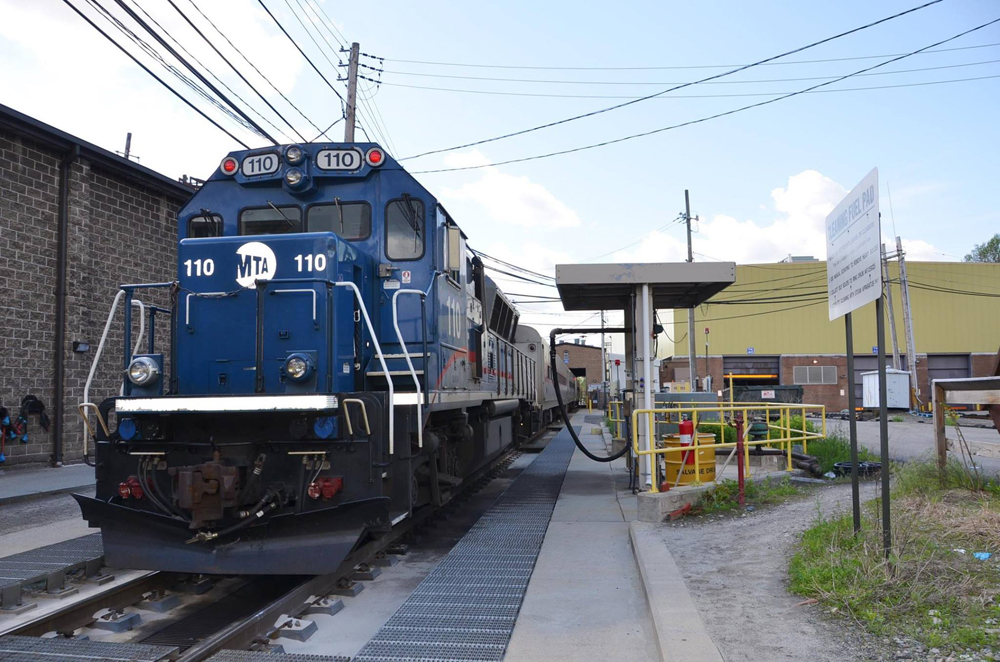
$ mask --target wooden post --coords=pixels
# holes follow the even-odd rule
[[[944,388],[934,382],[933,387],[933,416],[935,435],[935,442],[938,460],[938,467],[941,480],[944,481],[944,472],[947,462],[946,414],[945,410],[946,406],[946,392]]]

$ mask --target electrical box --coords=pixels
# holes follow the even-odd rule
[[[886,403],[888,409],[905,410],[910,410],[910,374],[906,371],[891,369],[886,369],[887,397]],[[863,409],[876,409],[880,407],[878,382],[879,382],[879,375],[877,371],[862,373],[863,397]]]

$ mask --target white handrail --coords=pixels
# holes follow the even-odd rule
[[[84,412],[88,407],[97,408],[95,404],[89,401],[89,391],[96,372],[97,366],[102,355],[117,308],[122,297],[126,292],[119,289],[114,299],[98,346],[83,390],[83,401],[80,405],[80,413],[88,430],[90,426],[87,416]],[[145,305],[139,299],[132,299],[132,305],[138,306],[140,310],[140,329],[133,355],[139,352],[145,329]],[[83,446],[83,454],[86,458],[88,447],[88,435],[84,435]],[[99,421],[107,432],[107,427],[103,419]],[[119,392],[123,393],[124,382]],[[98,410],[98,419],[100,415]]]
[[[394,453],[394,391],[392,379],[374,329],[359,290],[355,283],[348,281],[333,282],[334,286],[347,287],[352,289],[358,302],[362,314],[364,318],[388,385],[389,417],[388,423],[389,445],[389,454]]]
[[[417,375],[412,363],[408,349],[404,341],[398,324],[397,305],[397,297],[401,294],[414,294],[424,297],[424,291],[413,289],[400,289],[393,294],[392,301],[392,316],[394,329],[398,340],[402,348],[403,354],[413,380],[416,389],[417,401],[418,425],[418,447],[423,448],[422,437],[423,424],[422,397],[422,392]],[[426,377],[428,367],[426,364],[428,358],[425,356],[423,369]]]

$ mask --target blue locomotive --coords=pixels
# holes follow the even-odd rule
[[[109,329],[120,306],[124,319],[121,391],[98,405],[85,401],[80,407],[93,441],[98,484],[95,499],[76,495],[85,519],[102,529],[107,563],[119,567],[222,574],[320,574],[332,572],[356,545],[385,533],[420,508],[441,506],[469,478],[514,444],[535,434],[553,419],[556,387],[573,403],[578,385],[563,364],[553,376],[546,362],[546,343],[534,329],[518,325],[518,312],[466,245],[466,237],[441,204],[377,144],[311,144],[232,152],[179,213],[177,280],[167,283],[122,285],[108,319]],[[170,317],[170,345],[166,352],[156,351],[156,315]],[[164,290],[170,306],[149,305],[154,290]]]

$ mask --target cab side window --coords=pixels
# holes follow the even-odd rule
[[[187,238],[199,238],[223,236],[223,220],[221,216],[217,214],[211,214],[192,217],[188,222]]]
[[[425,211],[423,201],[404,194],[403,198],[390,201],[386,206],[385,217],[386,228],[385,247],[386,256],[392,260],[411,260],[418,259],[424,255],[425,231]]]
[[[239,235],[261,235],[291,233],[302,233],[302,213],[300,208],[296,206],[285,206],[283,207],[270,207],[251,209],[245,209],[240,213],[239,224]]]

